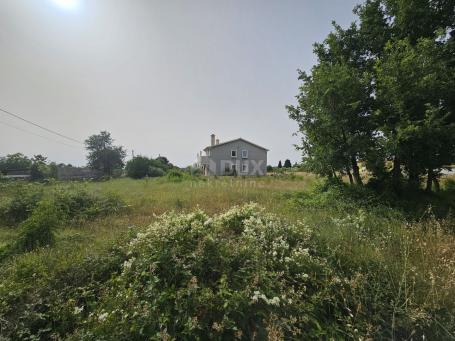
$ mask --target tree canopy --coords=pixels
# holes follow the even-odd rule
[[[164,175],[166,171],[167,171],[173,167],[166,157],[160,156],[155,159],[139,155],[128,161],[126,165],[126,172],[129,177],[137,179],[143,178],[147,176],[152,177],[156,177]]]
[[[3,173],[7,173],[8,171],[25,170],[29,170],[32,164],[32,160],[23,154],[21,153],[16,153],[14,154],[10,154],[5,157],[1,157],[0,160],[0,172]]]
[[[322,43],[316,43],[314,49],[318,62],[308,73],[299,70],[299,78],[302,82],[297,97],[297,106],[287,106],[290,118],[298,122],[302,138],[301,148],[305,167],[316,173],[330,177],[348,175],[351,183],[362,184],[358,163],[362,161],[377,181],[390,181],[398,191],[405,178],[410,186],[418,187],[424,174],[427,179],[427,189],[431,190],[433,182],[437,186],[441,169],[455,162],[455,29],[455,0],[368,0],[354,9],[359,20],[345,29],[334,23],[334,29]]]
[[[85,141],[86,148],[88,152],[87,159],[89,167],[93,169],[101,171],[105,175],[112,176],[115,169],[119,169],[123,168],[126,155],[125,149],[121,146],[114,146],[114,141],[112,138],[110,133],[106,131],[103,131],[97,134],[91,136],[87,139]]]
[[[285,168],[291,168],[292,166],[291,161],[288,159],[286,159],[283,166]]]

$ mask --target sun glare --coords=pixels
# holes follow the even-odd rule
[[[64,9],[71,10],[73,10],[77,8],[79,4],[79,0],[52,0],[56,5]]]

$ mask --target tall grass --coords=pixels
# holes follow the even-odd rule
[[[376,197],[366,190],[348,194],[324,187],[319,180],[311,176],[293,176],[260,178],[223,178],[145,179],[141,180],[121,179],[103,182],[72,184],[58,183],[40,187],[46,197],[57,188],[76,192],[81,188],[95,196],[102,196],[111,192],[131,208],[114,215],[100,216],[76,224],[70,221],[56,230],[54,247],[35,250],[9,259],[0,264],[0,335],[15,339],[21,332],[24,337],[58,338],[66,336],[81,328],[81,321],[85,320],[96,304],[98,295],[112,277],[121,271],[123,262],[127,259],[124,248],[128,241],[154,221],[157,215],[170,211],[189,213],[199,208],[211,215],[226,211],[234,205],[255,202],[291,225],[301,221],[312,231],[311,246],[333,274],[332,284],[320,288],[320,294],[327,299],[332,313],[345,322],[340,333],[346,338],[366,338],[405,339],[425,336],[430,339],[449,339],[455,336],[455,253],[454,220],[446,203],[453,202],[455,193],[449,189],[435,196],[419,198],[419,212],[410,210],[409,206]],[[18,231],[0,223],[0,246],[18,239]],[[15,193],[7,188],[2,195],[4,200],[9,200]],[[330,285],[340,286],[339,290],[327,291]],[[315,316],[316,321],[324,318],[319,311]]]

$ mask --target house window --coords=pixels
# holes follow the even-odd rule
[[[243,163],[242,166],[242,173],[248,173],[248,165],[247,163]]]
[[[232,158],[236,158],[237,156],[237,151],[235,150],[231,150],[231,156]]]
[[[243,159],[247,159],[248,157],[248,150],[242,150],[242,157]]]

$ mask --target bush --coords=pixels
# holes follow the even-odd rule
[[[157,167],[151,166],[150,165],[147,176],[148,175],[150,177],[160,177],[165,175],[165,171],[162,169]]]
[[[169,181],[174,182],[179,182],[183,180],[187,177],[187,175],[180,171],[176,170],[172,170],[168,172],[166,176]]]
[[[378,197],[374,191],[365,187],[357,186],[350,186],[337,179],[326,179],[316,183],[312,189],[308,192],[304,192],[296,193],[294,197],[296,206],[318,208],[334,208],[342,210],[350,210],[361,207],[365,208],[381,204]]]
[[[137,156],[127,162],[126,166],[126,170],[127,176],[132,178],[137,179],[143,178],[149,174],[150,163],[150,159],[146,157],[141,156]]]
[[[64,340],[64,336],[72,333],[89,308],[86,304],[95,302],[103,283],[109,279],[120,270],[125,257],[119,248],[109,249],[100,254],[96,252],[88,255],[74,249],[55,250],[61,257],[49,257],[49,251],[25,254],[8,263],[4,263],[0,271],[1,284],[0,289],[0,340]]]
[[[161,156],[155,159],[148,158],[143,156],[138,156],[127,162],[126,168],[127,176],[132,178],[137,179],[143,178],[147,176],[154,177],[159,177],[164,175],[172,166],[166,158]]]
[[[1,220],[8,225],[15,225],[27,219],[31,214],[34,208],[36,207],[43,196],[42,188],[31,184],[26,185],[14,186],[14,191],[11,198],[4,199],[0,205],[0,220]]]
[[[194,177],[202,176],[203,174],[202,169],[198,167],[190,166],[189,166],[184,169],[184,171],[185,173],[191,176],[196,176]]]
[[[126,249],[128,257],[124,264],[122,273],[112,279],[98,305],[83,323],[86,327],[81,330],[75,339],[148,339],[153,336],[159,339],[232,339],[236,338],[253,339],[263,339],[277,335],[281,338],[313,338],[336,334],[334,326],[338,321],[330,311],[330,303],[324,308],[320,290],[322,285],[341,289],[342,284],[337,284],[322,260],[312,254],[310,242],[311,233],[303,224],[289,225],[266,213],[254,205],[234,208],[224,214],[211,218],[201,211],[183,215],[171,213],[167,214],[130,242]],[[320,304],[324,312],[315,310],[315,304]],[[317,323],[313,317],[317,312],[321,318]]]
[[[83,189],[68,189],[61,187],[54,190],[45,196],[41,187],[37,187],[34,185],[27,185],[22,187],[18,187],[16,192],[8,199],[4,199],[0,207],[0,218],[6,223],[13,226],[22,222],[30,216],[41,200],[46,200],[51,202],[61,213],[61,220],[72,222],[79,222],[101,216],[116,213],[123,209],[127,205],[118,196],[111,194],[98,195],[87,191]]]
[[[123,209],[127,205],[119,197],[113,194],[99,195],[94,194],[82,189],[72,190],[61,189],[54,192],[53,197],[53,202],[62,214],[62,218],[67,221],[76,222],[80,222],[98,217],[116,213]]]
[[[55,239],[54,230],[60,223],[60,213],[53,203],[49,201],[41,201],[33,211],[30,217],[19,226],[20,230],[19,236],[15,242],[11,247],[11,252],[28,252],[40,247],[48,246],[53,244]]]

